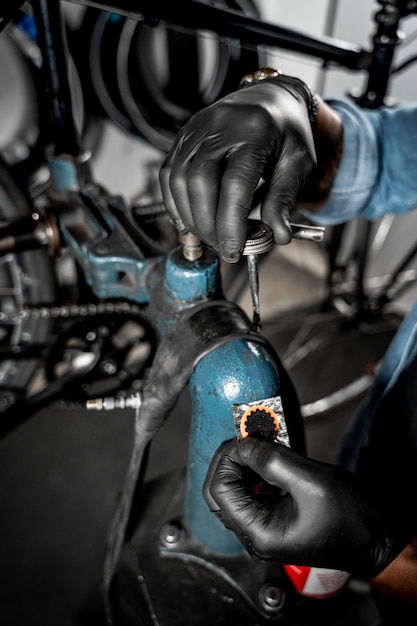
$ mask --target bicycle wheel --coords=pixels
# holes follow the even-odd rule
[[[359,402],[372,385],[377,368],[402,320],[402,315],[392,311],[375,318],[359,320],[347,310],[338,309],[328,297],[328,292],[325,253],[310,258],[311,251],[305,249],[306,244],[292,242],[293,255],[285,254],[283,250],[260,257],[261,315],[263,319],[262,333],[271,343],[277,352],[297,391],[304,420],[313,420],[326,415],[350,402]],[[246,263],[232,265],[231,275],[224,282],[227,297],[237,302],[251,315]],[[317,263],[320,258],[323,266],[319,273],[309,273],[309,263]]]
[[[373,383],[375,374],[382,359],[401,322],[401,318],[394,314],[385,316],[376,322],[353,324],[342,314],[335,309],[327,308],[320,302],[308,307],[290,311],[265,324],[264,333],[275,347],[296,388],[300,400],[302,417],[306,420],[314,420],[335,410],[350,402],[358,402],[367,392]]]
[[[35,343],[41,345],[48,337],[51,322],[45,319],[15,314],[26,308],[50,304],[54,301],[55,285],[53,270],[47,254],[42,249],[18,254],[7,254],[0,257],[0,413],[12,407],[16,400],[27,392],[28,387],[37,369],[38,361],[35,357],[28,360],[9,357],[14,350],[29,347]],[[30,202],[16,184],[5,164],[0,159],[0,220],[6,222],[23,216],[31,211]]]
[[[263,48],[248,49],[235,39],[220,38],[212,32],[187,30],[165,24],[151,25],[111,13],[88,8],[74,39],[74,53],[88,104],[93,113],[107,117],[123,130],[146,139],[149,143],[165,152],[169,149],[176,134],[193,113],[236,88],[242,75],[266,64],[267,57]],[[219,4],[252,17],[257,17],[259,12],[253,0],[221,0]],[[188,72],[182,71],[185,63]]]

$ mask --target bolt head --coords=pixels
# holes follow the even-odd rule
[[[172,549],[178,546],[181,542],[184,536],[184,528],[179,522],[175,521],[171,521],[165,524],[164,524],[160,532],[160,540],[162,545],[166,548]]]
[[[285,603],[285,592],[275,581],[266,581],[260,588],[258,594],[259,603],[264,611],[271,615],[278,615],[282,610]]]

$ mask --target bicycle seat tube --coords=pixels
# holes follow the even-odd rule
[[[221,291],[218,256],[203,247],[203,254],[192,262],[184,257],[182,245],[171,252],[166,261],[163,280],[155,281],[155,277],[151,278],[149,309],[152,319],[157,320],[160,332],[165,333],[176,320],[177,337],[173,343],[191,362],[184,365],[192,370],[188,383],[192,405],[192,413],[187,470],[184,521],[196,539],[216,552],[223,554],[234,554],[243,552],[243,545],[210,512],[202,494],[203,483],[211,460],[218,446],[235,435],[235,429],[232,410],[233,405],[257,401],[279,395],[280,391],[280,380],[275,362],[264,341],[251,328],[251,323],[239,308],[224,300]]]

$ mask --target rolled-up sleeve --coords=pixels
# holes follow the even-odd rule
[[[417,208],[417,104],[408,104],[392,108],[384,107],[375,111],[359,108],[354,103],[340,99],[326,100],[341,116],[344,129],[343,152],[341,163],[328,200],[319,212],[310,216],[315,222],[323,224],[334,224],[361,217],[375,219],[384,214],[391,213],[395,214],[407,212]]]

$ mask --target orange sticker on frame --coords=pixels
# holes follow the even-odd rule
[[[245,411],[240,422],[240,431],[243,439],[251,435],[273,440],[279,429],[279,422],[277,416],[273,410],[265,405],[256,404]],[[263,432],[265,436],[261,436]]]
[[[276,396],[270,398],[258,400],[251,403],[245,403],[233,405],[232,410],[238,439],[243,439],[249,436],[280,443],[284,445],[290,446],[286,423],[280,396]]]

